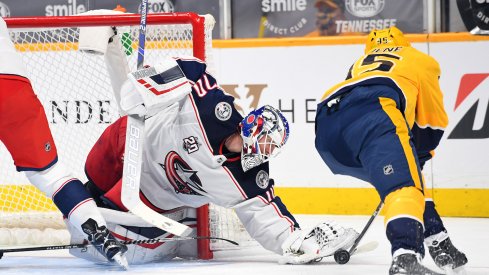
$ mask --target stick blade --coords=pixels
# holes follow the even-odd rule
[[[141,202],[136,205],[126,206],[131,212],[137,216],[161,229],[171,233],[178,236],[185,237],[189,236],[194,231],[190,227],[159,214],[148,207]]]
[[[359,254],[369,252],[374,250],[379,246],[379,242],[375,241],[371,241],[364,244],[358,246],[353,253],[354,254]]]

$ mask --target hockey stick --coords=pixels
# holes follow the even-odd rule
[[[139,41],[138,50],[137,65],[137,69],[141,69],[143,67],[144,63],[145,38],[146,34],[146,21],[148,10],[148,0],[142,0],[141,3],[141,17],[139,29],[139,35],[138,39]]]
[[[42,246],[23,246],[8,248],[0,249],[0,259],[2,258],[4,253],[21,252],[37,251],[56,250],[68,249],[79,248],[85,248],[93,245],[89,243],[84,244],[72,244],[64,245]],[[216,237],[202,237],[199,236],[195,237],[183,237],[165,238],[161,238],[142,240],[138,240],[122,241],[121,243],[127,245],[150,244],[172,241],[197,240],[205,239],[214,240],[220,240],[228,242],[234,245],[239,246],[237,242],[227,239]]]
[[[371,241],[357,246],[355,250],[352,255],[355,255],[369,252],[374,250],[379,246],[379,242],[375,241]]]
[[[341,249],[337,251],[334,253],[334,257],[335,261],[339,264],[346,264],[349,260],[351,255],[353,255],[359,244],[362,239],[370,227],[373,222],[380,212],[380,211],[383,206],[383,201],[381,201],[374,212],[371,216],[367,223],[364,227],[362,231],[356,239],[354,243],[351,248],[347,251],[348,250]]]
[[[142,159],[145,123],[143,118],[136,115],[128,115],[126,134],[122,183],[121,200],[123,204],[129,211],[161,229],[178,236],[187,236],[192,232],[191,228],[159,214],[144,204],[139,197],[140,189]],[[141,9],[141,19],[139,33],[138,60],[137,63],[139,69],[143,67],[144,59],[144,49],[148,0],[142,0]]]

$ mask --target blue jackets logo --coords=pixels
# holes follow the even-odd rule
[[[232,109],[231,105],[227,102],[223,102],[225,101],[218,103],[215,108],[215,114],[218,119],[222,121],[226,121],[231,117],[232,113]]]
[[[265,189],[268,187],[269,181],[269,176],[267,172],[263,170],[259,171],[256,177],[256,182],[259,187],[263,189]]]
[[[197,171],[193,170],[182,158],[179,154],[171,150],[166,156],[165,160],[165,164],[159,164],[164,170],[166,174],[167,178],[174,188],[177,194],[194,195],[202,196],[202,193],[207,193],[202,187],[202,183],[200,179],[197,174]]]

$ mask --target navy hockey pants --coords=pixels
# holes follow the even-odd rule
[[[375,85],[356,87],[343,97],[340,102],[330,107],[323,103],[318,106],[316,118],[316,136],[315,145],[320,155],[333,173],[352,176],[370,183],[376,188],[382,199],[391,192],[402,187],[415,186],[422,190],[420,179],[421,177],[419,169],[413,171],[419,175],[414,175],[409,168],[409,160],[415,161],[415,165],[419,167],[417,158],[412,159],[412,155],[417,155],[411,142],[410,156],[406,156],[405,151],[396,132],[396,127],[387,113],[383,109],[379,101],[380,97],[393,99],[399,107],[399,95],[395,90],[387,86]]]
[[[419,168],[419,164],[412,140],[412,135],[400,109],[400,94],[395,90],[387,86],[378,85],[354,87],[349,93],[342,96],[339,102],[328,108],[326,100],[318,105],[316,117],[316,135],[315,146],[321,157],[333,173],[352,176],[370,183],[376,188],[382,200],[392,192],[405,187],[415,187],[423,191],[423,179]],[[387,227],[387,235],[392,244],[392,252],[400,248],[412,250],[424,255],[422,225],[411,219],[400,218],[390,222]],[[430,235],[445,230],[442,223],[434,207],[434,203],[426,204],[424,217],[426,229]],[[381,103],[386,101],[395,102],[395,107],[387,108]],[[413,228],[410,233],[406,232],[408,228]],[[400,133],[400,128],[404,129],[404,134]]]

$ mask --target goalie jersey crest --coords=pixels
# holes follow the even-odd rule
[[[202,184],[200,179],[197,175],[197,171],[193,170],[182,158],[177,152],[171,151],[166,156],[164,164],[160,164],[164,170],[167,177],[169,181],[174,188],[176,193],[179,193],[191,195],[201,195],[206,192],[201,188]]]

